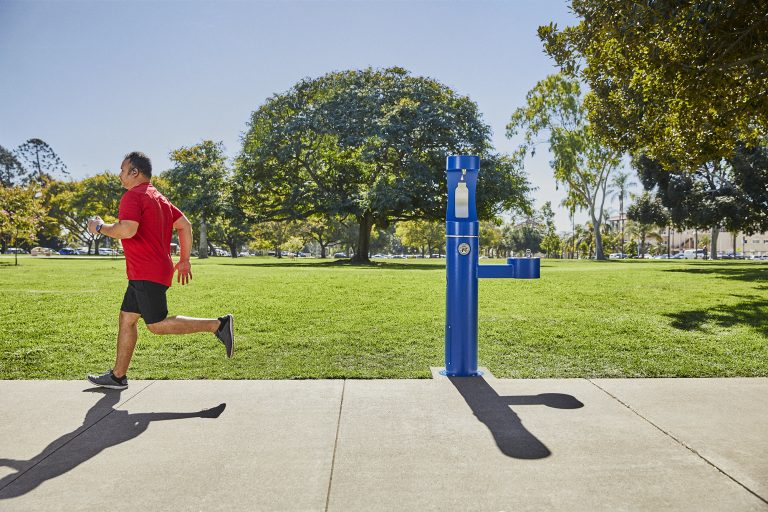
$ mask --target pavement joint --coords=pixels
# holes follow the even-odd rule
[[[333,452],[331,468],[328,487],[325,508],[325,512],[328,512],[334,470],[336,453],[338,442],[340,427],[341,418],[342,412],[343,407],[344,395],[347,379],[344,379],[343,384],[341,397],[340,402],[336,433]]]
[[[584,379],[621,404],[640,418],[676,442],[735,483],[767,505],[768,505],[768,500],[760,495],[732,476],[704,456],[691,446],[675,436],[670,432],[665,430],[625,402],[620,399],[596,383],[591,379]]]
[[[84,429],[80,432],[43,457],[33,465],[23,471],[18,473],[14,479],[9,481],[6,485],[0,487],[0,491],[11,485],[22,476],[30,472],[47,459],[63,448],[68,445],[114,412],[114,407],[111,410],[92,424]],[[140,394],[153,384],[155,383],[152,381],[140,390],[129,398],[115,406],[115,408],[125,404]]]

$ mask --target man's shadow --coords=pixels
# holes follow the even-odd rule
[[[224,402],[216,407],[195,412],[181,413],[144,413],[132,414],[126,411],[113,409],[120,399],[120,391],[92,388],[83,391],[104,394],[88,411],[81,426],[53,441],[37,455],[28,460],[17,460],[0,458],[0,466],[7,466],[17,471],[0,479],[0,500],[14,498],[28,493],[44,482],[57,477],[73,469],[82,463],[94,457],[107,448],[130,440],[138,436],[146,430],[151,422],[191,418],[218,418],[227,406]],[[108,416],[110,429],[94,429],[92,435],[82,438],[78,444],[77,449],[68,451],[67,456],[51,459],[52,463],[46,464],[32,471],[42,461],[103,419]]]
[[[486,425],[491,432],[498,447],[506,456],[519,459],[538,459],[547,457],[552,454],[549,449],[522,425],[520,418],[509,406],[515,405],[541,405],[562,409],[579,409],[585,405],[570,394],[548,393],[536,395],[514,396],[499,396],[483,377],[448,377],[465,400],[479,421]]]

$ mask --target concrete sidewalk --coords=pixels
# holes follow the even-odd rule
[[[134,381],[126,392],[96,390],[78,381],[0,381],[0,510],[314,510],[350,511],[387,510],[677,510],[768,510],[768,379],[641,379],[497,380],[489,376],[475,379],[282,381]]]

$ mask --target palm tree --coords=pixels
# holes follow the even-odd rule
[[[630,220],[627,224],[627,232],[631,238],[638,238],[638,257],[642,257],[645,253],[645,244],[646,240],[650,239],[654,241],[658,244],[663,243],[663,237],[660,230],[654,230],[657,226],[642,223]]]
[[[613,197],[619,199],[620,207],[621,239],[621,252],[624,252],[624,242],[625,244],[624,235],[624,201],[628,194],[630,188],[636,187],[636,183],[630,181],[631,174],[625,172],[618,172],[614,177],[611,184],[614,192]]]
[[[572,227],[571,235],[570,240],[568,247],[572,252],[570,256],[572,258],[576,258],[576,251],[575,220],[575,212],[578,205],[576,203],[571,195],[569,195],[560,202],[560,206],[568,208],[569,213]]]

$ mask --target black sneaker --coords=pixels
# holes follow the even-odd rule
[[[233,314],[229,314],[219,320],[223,320],[223,324],[215,333],[216,337],[223,343],[226,349],[227,358],[233,357],[234,347],[234,331],[233,327],[234,319]]]
[[[87,380],[94,385],[110,389],[122,390],[127,389],[128,385],[127,375],[120,379],[116,378],[112,370],[111,369],[100,375],[88,375]]]

